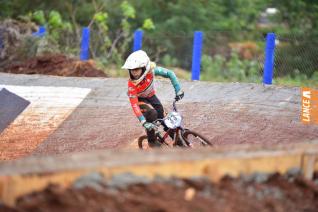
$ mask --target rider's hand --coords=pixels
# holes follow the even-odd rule
[[[156,128],[156,127],[153,123],[147,122],[146,121],[143,125],[144,128],[148,131],[150,131]]]
[[[178,101],[182,99],[184,95],[184,93],[181,89],[180,91],[178,91],[176,95],[175,100]]]

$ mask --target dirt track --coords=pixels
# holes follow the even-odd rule
[[[77,78],[0,74],[0,116],[8,108],[12,111],[12,115],[0,124],[0,160],[10,160],[27,156],[52,155],[65,153],[84,152],[82,159],[76,154],[55,157],[51,156],[41,159],[36,157],[1,163],[2,174],[22,173],[21,176],[2,177],[3,183],[11,182],[12,188],[7,189],[2,185],[2,192],[10,197],[10,189],[18,193],[22,186],[14,179],[21,179],[20,183],[32,182],[33,176],[37,184],[43,176],[54,179],[54,170],[65,170],[60,180],[67,182],[67,175],[71,179],[71,169],[77,170],[109,163],[115,165],[136,159],[133,153],[122,156],[115,152],[116,158],[110,155],[91,153],[91,150],[135,148],[134,139],[144,133],[142,128],[134,116],[126,94],[126,79],[96,78]],[[317,172],[313,182],[300,177],[300,168],[284,176],[260,173],[235,179],[225,178],[218,183],[213,183],[204,178],[196,179],[157,178],[151,181],[141,176],[134,177],[129,174],[113,175],[111,180],[93,174],[88,177],[83,176],[75,181],[69,188],[51,186],[42,191],[30,193],[19,198],[11,208],[0,204],[0,211],[32,211],[36,210],[53,211],[67,210],[72,211],[99,211],[103,209],[113,211],[195,211],[313,211],[317,210]],[[227,84],[181,81],[182,86],[185,91],[185,97],[177,106],[184,116],[185,126],[198,131],[207,136],[217,147],[225,147],[232,144],[249,144],[248,148],[262,144],[262,150],[279,143],[286,149],[292,144],[318,139],[318,126],[303,125],[299,120],[300,108],[300,89],[293,88],[232,83]],[[174,95],[169,81],[159,80],[156,84],[159,96],[168,110]],[[180,149],[173,149],[181,152],[176,154],[169,152],[175,157],[179,158],[183,155],[184,160],[188,162],[191,154],[206,159],[208,154],[212,158],[213,150],[204,149],[206,153],[193,151],[190,154]],[[146,158],[154,162],[157,168],[162,161],[167,160],[167,151],[161,152],[160,158],[140,151],[133,151],[141,155],[143,165]],[[17,102],[16,107],[6,107],[8,100]],[[220,159],[229,153],[220,152],[214,156]],[[228,162],[227,168],[237,165],[238,160]],[[297,167],[301,165],[304,157],[300,156],[296,161]],[[219,172],[219,169],[204,169],[203,170]],[[185,167],[180,165],[174,165],[173,169]],[[191,177],[194,169],[190,169]],[[267,159],[265,170],[269,163]],[[237,153],[237,146],[233,151]],[[244,165],[251,167],[251,163]],[[277,159],[274,159],[275,168]]]
[[[19,96],[31,102],[24,112],[19,115],[0,135],[1,160],[18,158],[29,155],[40,155],[55,154],[113,148],[131,148],[133,140],[143,133],[143,129],[135,118],[130,107],[126,93],[126,79],[98,78],[74,78],[52,77],[36,75],[29,76],[23,75],[0,74],[0,88],[4,87]],[[181,85],[185,91],[185,98],[178,104],[178,108],[184,116],[186,127],[200,131],[209,138],[217,145],[244,144],[259,144],[270,145],[278,143],[292,143],[301,142],[318,138],[318,126],[303,125],[299,120],[300,110],[300,88],[291,88],[271,86],[265,87],[256,84],[188,82],[182,80]],[[173,91],[168,80],[159,80],[156,85],[159,97],[167,108],[169,108],[173,97]],[[21,92],[26,89],[31,89],[31,92]],[[67,105],[67,99],[73,103]],[[13,86],[22,86],[17,89]]]

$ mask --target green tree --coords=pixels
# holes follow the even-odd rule
[[[277,14],[274,19],[283,30],[279,30],[278,33],[279,38],[284,44],[277,47],[276,68],[276,72],[277,76],[289,76],[296,79],[303,79],[299,76],[305,76],[308,78],[312,78],[318,70],[318,50],[314,47],[318,45],[318,26],[317,22],[318,18],[318,2],[311,0],[293,0],[289,1],[273,1],[272,6],[277,8],[279,12]]]

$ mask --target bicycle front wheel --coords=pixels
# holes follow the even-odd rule
[[[152,147],[149,146],[148,139],[147,135],[142,135],[144,136],[140,136],[138,139],[138,145],[139,149],[148,149]],[[156,140],[157,144],[161,144],[160,148],[161,147],[167,147],[165,146],[169,147],[169,145],[165,142],[160,142],[161,138],[157,136],[157,138],[156,136],[157,142]],[[158,147],[160,146],[155,146]]]
[[[181,134],[183,139],[187,145],[187,146],[192,147],[202,147],[213,146],[211,142],[205,137],[198,133],[197,132],[186,129]]]

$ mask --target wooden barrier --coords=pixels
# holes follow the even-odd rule
[[[237,176],[241,174],[249,174],[255,172],[260,172],[271,173],[275,172],[284,173],[292,168],[299,168],[303,173],[306,178],[312,178],[314,171],[318,171],[318,142],[294,145],[287,148],[283,146],[279,146],[272,149],[264,149],[260,147],[253,148],[246,146],[212,149],[201,149],[193,151],[179,149],[147,151],[129,151],[125,150],[107,151],[102,151],[50,157],[27,158],[22,160],[0,163],[0,198],[2,202],[10,205],[14,205],[16,198],[22,195],[35,191],[41,190],[51,183],[57,184],[67,187],[80,176],[93,172],[101,172],[107,180],[114,175],[126,172],[141,176],[153,177],[157,175],[166,176],[186,177],[195,176],[208,176],[212,181],[216,182],[226,175]]]

